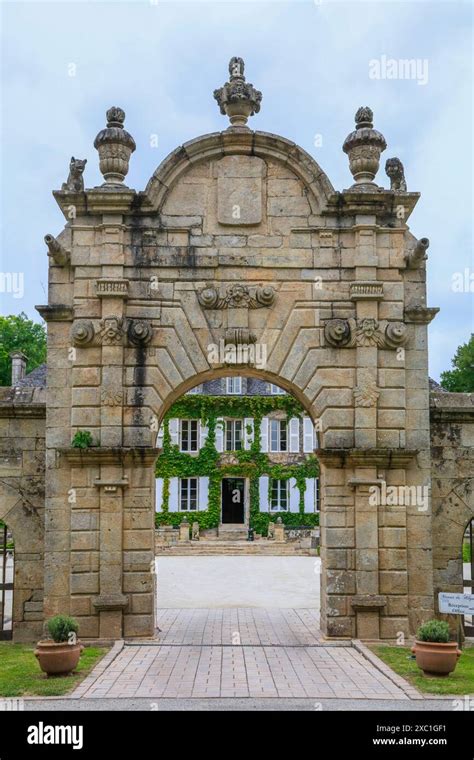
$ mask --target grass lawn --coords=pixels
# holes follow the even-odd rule
[[[72,675],[61,677],[48,677],[41,671],[34,653],[35,646],[31,644],[13,644],[9,642],[0,642],[0,697],[41,696],[60,696],[65,694],[78,684],[90,671],[108,650],[104,648],[94,647],[86,647],[82,652],[77,669]]]
[[[446,678],[439,678],[425,677],[416,664],[415,660],[410,658],[411,652],[409,648],[399,646],[373,645],[370,649],[397,673],[408,681],[421,692],[442,695],[474,695],[474,647],[463,649],[462,654],[458,661],[455,671]]]

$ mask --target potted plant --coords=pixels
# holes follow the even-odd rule
[[[47,628],[51,637],[50,639],[39,641],[34,653],[38,660],[41,670],[49,675],[66,675],[72,672],[77,665],[84,646],[77,640],[78,624],[74,618],[64,615],[57,615],[47,620]]]
[[[449,641],[449,627],[447,622],[439,620],[430,620],[420,626],[417,632],[417,637],[411,651],[416,655],[416,663],[423,671],[425,675],[447,676],[455,669],[458,659],[461,654],[456,641]]]

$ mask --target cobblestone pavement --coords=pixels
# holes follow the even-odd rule
[[[72,694],[72,698],[148,698],[152,701],[159,698],[314,698],[409,699],[400,678],[396,684],[360,651],[348,645],[323,645],[318,631],[316,610],[235,608],[202,610],[157,610],[161,632],[153,643],[117,645]]]

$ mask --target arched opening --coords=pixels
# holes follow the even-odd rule
[[[12,638],[13,626],[13,603],[14,581],[14,543],[12,534],[7,525],[2,521],[0,521],[0,640],[9,640]]]
[[[177,618],[169,610],[207,608],[220,611],[239,608],[258,610],[264,608],[302,609],[317,628],[320,602],[319,517],[319,464],[314,451],[318,448],[317,429],[306,408],[284,382],[247,368],[239,370],[224,368],[190,383],[170,400],[162,414],[156,440],[160,453],[156,462],[156,621],[162,632],[170,620]]]
[[[462,552],[463,572],[463,592],[474,594],[474,517],[469,522],[463,536]],[[464,616],[464,632],[467,637],[474,637],[474,615],[469,616]]]

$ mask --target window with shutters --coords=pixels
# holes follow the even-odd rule
[[[232,451],[241,450],[243,447],[242,435],[243,436],[243,420],[225,420],[225,451]]]
[[[240,395],[242,392],[242,379],[239,377],[227,377],[226,380],[226,390],[227,394],[232,395]]]
[[[288,511],[288,481],[283,479],[272,479],[271,484],[271,494],[270,507],[271,511]]]
[[[198,452],[198,420],[180,420],[180,450],[183,452]]]
[[[270,452],[284,452],[288,451],[288,426],[286,420],[270,420]]]
[[[196,511],[198,507],[198,478],[194,477],[188,478],[180,478],[180,499],[179,503],[180,507],[180,511]]]

